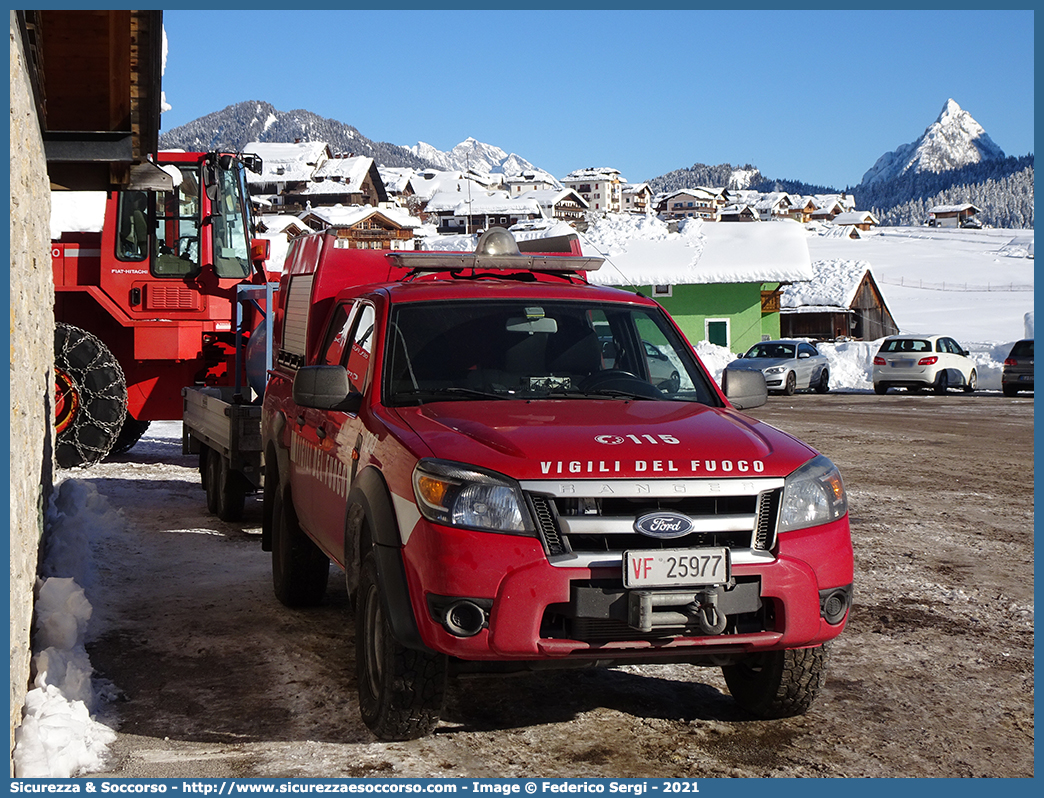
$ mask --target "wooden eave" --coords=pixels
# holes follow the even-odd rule
[[[42,10],[18,12],[43,137],[48,170],[53,189],[110,190],[138,185],[153,185],[163,178],[149,161],[158,151],[161,101],[162,10]]]

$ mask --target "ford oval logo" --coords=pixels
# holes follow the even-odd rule
[[[667,539],[681,537],[690,533],[693,528],[693,522],[686,516],[672,512],[659,511],[640,516],[634,523],[635,530],[641,534],[654,538]]]

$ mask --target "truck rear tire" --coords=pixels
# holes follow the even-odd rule
[[[55,419],[56,441],[55,460],[60,468],[87,467],[98,463],[109,454],[118,437],[126,416],[127,392],[124,374],[118,362],[106,345],[94,335],[72,325],[57,323],[55,329]]]
[[[301,529],[288,490],[278,486],[274,491],[272,518],[272,567],[274,592],[279,601],[287,607],[297,608],[317,606],[325,595],[329,574],[330,563],[328,557]]]
[[[416,739],[430,734],[437,724],[444,704],[447,674],[447,659],[444,655],[407,648],[395,640],[385,614],[375,559],[372,554],[368,554],[362,564],[356,609],[355,635],[357,676],[360,708],[363,721],[378,738],[389,741]]]
[[[825,648],[821,647],[776,651],[750,655],[735,664],[722,667],[722,672],[730,692],[739,705],[760,719],[771,719],[791,717],[803,714],[809,710],[822,684],[826,657]]]
[[[204,485],[206,492],[208,510],[224,521],[235,521],[242,518],[246,495],[251,490],[244,477],[231,469],[229,461],[222,453],[208,447],[204,461]]]

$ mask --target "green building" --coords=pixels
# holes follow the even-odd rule
[[[811,280],[813,276],[804,227],[793,221],[739,223],[702,222],[679,233],[652,238],[614,239],[601,269],[588,273],[591,283],[631,288],[657,300],[671,315],[691,342],[708,341],[738,354],[759,341],[780,337],[780,291],[785,284]]]

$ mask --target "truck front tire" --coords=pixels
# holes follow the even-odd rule
[[[416,739],[430,734],[437,724],[444,704],[448,662],[444,655],[407,648],[396,640],[386,617],[375,556],[371,552],[364,556],[356,605],[356,662],[360,709],[363,721],[379,739],[391,741]]]
[[[124,424],[127,404],[127,388],[122,368],[107,346],[95,336],[74,326],[58,322],[55,328],[55,420],[56,442],[55,460],[60,468],[85,467],[98,463],[110,453]]]
[[[824,646],[815,648],[775,651],[750,655],[735,664],[722,667],[723,676],[733,697],[740,706],[760,719],[771,719],[791,717],[803,714],[810,708],[823,682],[826,655]]]
[[[300,608],[319,605],[325,595],[329,574],[330,563],[326,554],[311,541],[300,527],[288,489],[280,487],[275,488],[272,515],[272,567],[274,592],[279,601],[287,607]]]

